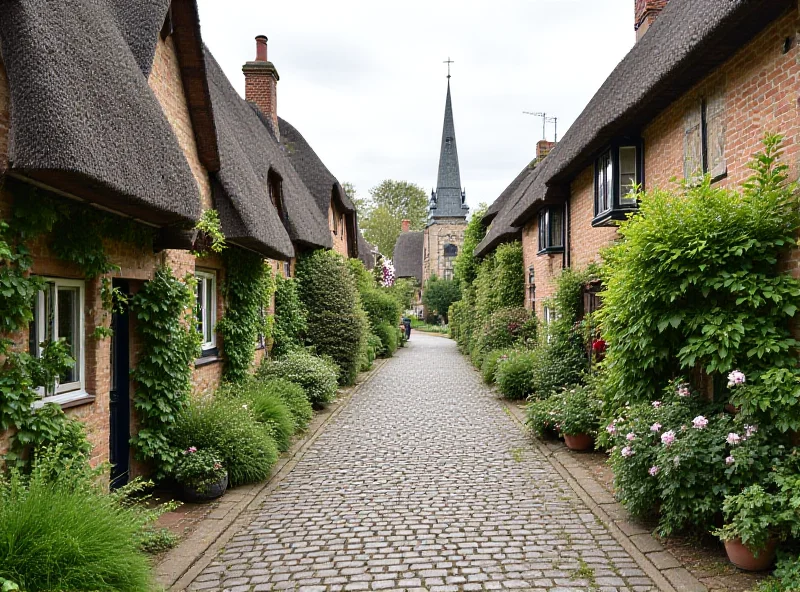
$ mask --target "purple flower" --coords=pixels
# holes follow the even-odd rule
[[[703,416],[698,416],[693,419],[692,423],[693,427],[697,429],[701,429],[705,428],[708,424],[708,419]]]
[[[734,370],[728,374],[728,387],[740,386],[746,382],[745,374],[738,370]]]
[[[659,470],[660,470],[658,466],[652,466],[648,471],[650,475],[651,476],[655,477],[659,472]]]
[[[661,439],[662,443],[666,446],[670,446],[674,442],[676,438],[676,433],[672,430],[670,430],[661,435]]]
[[[725,460],[726,465],[730,465],[734,463],[735,462],[735,458],[732,456],[727,456]]]
[[[621,455],[626,458],[631,456],[635,453],[634,452],[630,446],[625,446],[621,451]]]
[[[661,407],[662,405],[663,404],[659,401],[653,401],[652,404],[653,407],[657,409]]]
[[[688,397],[691,395],[690,386],[688,383],[680,383],[677,388],[677,395],[681,397]]]
[[[738,434],[734,433],[729,433],[726,439],[727,443],[732,446],[736,445],[740,443],[742,439]]]
[[[191,446],[184,452],[187,453],[193,453],[197,452],[197,448],[193,446]]]
[[[657,422],[653,424],[652,425],[650,428],[651,431],[656,433],[660,431],[663,425]]]
[[[636,436],[634,432],[631,432],[626,435],[626,439],[630,442],[630,441],[634,441],[636,438]]]
[[[611,422],[606,428],[606,430],[611,436],[616,435],[617,432],[615,422]]]

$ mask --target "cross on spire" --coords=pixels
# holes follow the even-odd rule
[[[447,64],[448,71],[447,78],[449,79],[451,78],[450,71],[450,65],[455,62],[449,58],[451,57],[448,57],[447,61],[442,62]]]

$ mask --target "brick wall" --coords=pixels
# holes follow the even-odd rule
[[[538,216],[535,216],[532,221],[525,225],[522,230],[523,262],[526,286],[525,295],[526,308],[531,308],[528,278],[529,278],[529,268],[533,265],[535,277],[535,300],[534,311],[539,319],[543,319],[543,312],[544,302],[555,294],[555,280],[562,271],[564,258],[564,254],[549,254],[537,255],[538,247]]]
[[[213,207],[211,188],[208,172],[199,160],[195,136],[186,100],[177,57],[171,35],[165,41],[158,40],[152,69],[148,82],[156,97],[160,102],[162,109],[174,132],[188,162],[197,183],[203,209],[209,209]]]
[[[616,227],[592,227],[591,222],[594,215],[594,165],[588,167],[571,183],[569,243],[570,251],[570,266],[579,269],[583,269],[591,263],[600,261],[599,250],[614,240],[617,235]]]
[[[349,257],[348,246],[348,240],[347,229],[344,210],[336,204],[335,200],[331,200],[328,213],[329,225],[331,232],[331,236],[333,244],[333,250],[345,257]]]
[[[800,153],[798,90],[800,86],[800,53],[797,46],[797,33],[800,22],[798,11],[793,10],[765,30],[717,70],[674,103],[647,126],[643,135],[645,143],[645,180],[647,189],[670,187],[670,177],[683,178],[683,156],[684,118],[689,109],[695,109],[708,89],[724,85],[726,130],[725,137],[725,156],[728,174],[720,183],[737,185],[751,174],[746,166],[752,154],[760,149],[760,142],[765,130],[785,134],[784,157],[797,176]],[[793,47],[784,55],[783,48],[786,38],[793,39]]]

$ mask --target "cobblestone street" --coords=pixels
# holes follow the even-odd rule
[[[247,516],[249,523],[192,583],[189,590],[292,590],[322,592],[361,590],[453,591],[510,589],[544,591],[593,590],[607,591],[656,590],[651,580],[534,447],[449,339],[415,333],[409,343],[360,389],[256,513]]]

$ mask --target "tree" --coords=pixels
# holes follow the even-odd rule
[[[423,303],[428,314],[432,313],[443,316],[446,324],[448,321],[448,311],[451,304],[461,299],[461,292],[459,284],[456,280],[439,279],[436,275],[432,275],[426,283],[423,293]]]
[[[474,254],[474,250],[483,239],[486,233],[486,228],[481,221],[488,209],[485,203],[481,203],[478,207],[478,209],[473,212],[464,234],[464,240],[463,245],[454,262],[454,276],[468,287],[475,281],[480,261]]]
[[[341,185],[347,195],[355,206],[359,221],[368,217],[370,208],[369,207],[368,198],[363,197],[359,197],[355,185],[349,182],[343,182]]]
[[[409,219],[411,230],[422,230],[426,224],[428,200],[425,192],[417,185],[405,181],[385,180],[370,190],[370,197],[357,205],[360,223],[365,238],[370,242],[377,245],[381,254],[392,258],[395,243],[402,229],[402,220]]]

